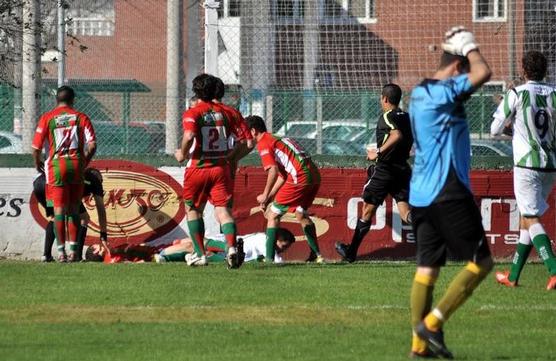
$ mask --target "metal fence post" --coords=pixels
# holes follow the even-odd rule
[[[266,106],[265,104],[266,110],[266,122],[267,128],[270,133],[273,133],[274,129],[273,124],[273,96],[266,96]]]
[[[322,96],[318,95],[316,101],[316,105],[317,121],[316,128],[317,132],[316,136],[317,144],[317,154],[322,154],[323,141],[322,136],[323,138],[323,109]]]
[[[166,103],[165,146],[165,154],[173,154],[178,144],[178,137],[180,113],[180,89],[182,56],[181,51],[181,27],[182,11],[181,0],[168,0],[167,5],[167,56]]]
[[[40,94],[40,81],[41,77],[40,68],[40,4],[39,0],[25,0],[23,3],[23,49],[22,53],[23,59],[22,82],[23,129],[22,130],[22,142],[23,152],[27,153],[31,152],[31,148],[35,125],[39,114]]]

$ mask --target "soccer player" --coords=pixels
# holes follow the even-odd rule
[[[308,260],[314,260],[318,263],[325,262],[319,251],[315,226],[308,214],[308,210],[316,196],[320,186],[320,173],[308,154],[297,144],[292,139],[286,138],[278,139],[268,132],[264,120],[258,116],[249,116],[246,120],[257,147],[263,167],[268,173],[265,187],[262,193],[257,196],[257,200],[267,219],[267,227],[266,231],[267,241],[266,261],[271,262],[274,258],[276,234],[282,215],[288,211],[295,212],[296,219],[300,223],[312,253]],[[267,207],[272,202],[271,206]]]
[[[235,173],[235,169],[239,160],[251,152],[254,147],[254,143],[253,138],[249,130],[246,122],[241,113],[236,109],[223,103],[222,100],[225,94],[225,85],[220,78],[215,77],[216,86],[214,102],[219,104],[228,114],[233,126],[236,130],[235,133],[242,134],[245,141],[238,144],[236,144],[242,148],[234,153],[234,158],[231,165],[233,173]],[[232,145],[235,146],[235,139],[233,139]]]
[[[56,98],[56,107],[40,117],[32,145],[35,168],[46,175],[46,191],[47,199],[54,209],[54,228],[58,245],[59,261],[65,263],[68,259],[66,252],[66,225],[67,227],[70,252],[69,261],[77,261],[77,235],[80,223],[79,212],[79,206],[83,192],[84,182],[83,172],[95,153],[96,143],[94,130],[88,116],[73,109],[75,95],[73,89],[67,86],[63,86],[57,89]],[[41,150],[43,146],[47,157],[44,163],[41,158]]]
[[[244,135],[233,126],[226,110],[212,101],[216,91],[216,84],[215,77],[207,74],[202,74],[193,79],[193,91],[199,100],[195,107],[188,109],[183,115],[183,127],[184,133],[181,148],[176,150],[175,155],[176,160],[180,163],[188,159],[184,176],[183,198],[186,206],[189,234],[194,241],[195,253],[188,254],[186,261],[189,266],[200,266],[208,264],[203,243],[204,235],[204,224],[202,216],[206,203],[209,199],[215,207],[215,213],[227,241],[227,263],[230,268],[239,268],[240,264],[236,248],[236,227],[231,211],[233,184],[228,158],[233,158],[234,154],[240,147],[230,150],[229,143],[230,136],[234,135],[239,142],[245,142]]]
[[[411,292],[411,317],[414,334],[411,351],[412,357],[435,357],[452,358],[452,354],[444,344],[443,325],[449,318],[470,296],[474,290],[492,269],[493,264],[478,208],[474,201],[469,182],[470,150],[470,136],[463,103],[478,88],[490,79],[491,71],[487,63],[478,50],[473,34],[461,27],[455,27],[446,33],[439,68],[431,79],[425,79],[411,91],[410,114],[416,151],[411,181],[409,202],[412,208],[412,223],[417,245],[417,268]],[[440,269],[445,263],[448,249],[453,257],[469,262],[453,280],[436,306],[432,309],[433,291]]]
[[[501,284],[511,287],[517,286],[520,275],[533,245],[550,273],[546,289],[556,289],[556,259],[552,250],[550,240],[539,218],[548,210],[547,198],[553,188],[556,177],[556,127],[553,115],[556,108],[556,88],[542,82],[547,72],[547,58],[539,51],[530,51],[524,54],[522,61],[523,74],[527,82],[508,91],[494,115],[494,120],[491,126],[491,134],[494,136],[502,134],[506,129],[513,128],[514,180],[514,192],[520,213],[520,233],[519,240],[510,271],[496,272],[496,280]]]
[[[133,245],[123,244],[116,247],[112,247],[108,248],[100,244],[94,244],[87,248],[85,259],[88,261],[110,263],[133,262],[150,262],[154,260],[158,263],[175,262],[184,262],[186,254],[195,253],[192,238],[183,238],[185,239],[175,240],[170,246],[152,246],[148,244]],[[260,261],[264,259],[266,248],[266,233],[258,232],[256,233],[238,236],[237,247],[243,249],[240,252],[245,262]],[[224,261],[226,258],[226,242],[225,235],[221,234],[211,238],[205,238],[204,245],[207,252],[207,258],[213,261]],[[280,263],[284,262],[281,256],[295,241],[295,237],[291,232],[283,228],[279,228],[277,232],[275,262]]]
[[[259,232],[250,234],[238,236],[238,248],[241,240],[245,262],[264,260],[266,251],[266,234],[262,232]],[[183,261],[185,254],[193,252],[192,242],[190,238],[185,238],[168,247],[164,248],[155,258],[158,263],[178,261]],[[274,263],[283,263],[282,255],[295,241],[295,237],[289,230],[282,228],[278,228],[276,234]],[[225,238],[223,233],[214,237],[205,239],[205,248],[213,253],[213,257],[225,253]]]
[[[372,221],[377,209],[384,201],[385,197],[389,194],[396,200],[401,217],[405,222],[410,223],[410,210],[408,202],[409,196],[409,184],[411,176],[411,168],[407,162],[413,142],[413,137],[408,113],[398,108],[403,92],[397,84],[387,84],[382,88],[381,103],[383,114],[379,118],[376,129],[377,148],[367,150],[367,156],[369,160],[376,161],[376,165],[371,165],[367,170],[368,177],[363,190],[363,202],[362,217],[358,221],[350,245],[336,242],[336,249],[345,261],[354,262],[356,258],[358,249],[363,239],[370,229]]]
[[[83,198],[93,197],[98,216],[100,230],[100,238],[103,243],[108,242],[107,237],[107,222],[106,211],[103,199],[104,192],[102,184],[102,175],[97,169],[91,168],[87,168],[84,173],[84,185]],[[53,208],[47,205],[46,194],[46,178],[43,172],[33,181],[33,192],[38,201],[44,207],[48,223],[45,232],[44,253],[43,251],[42,262],[53,262],[53,258],[51,252],[55,237],[53,222],[54,213]],[[77,238],[78,247],[76,251],[76,261],[81,260],[83,247],[86,236],[88,223],[90,218],[86,209],[82,202],[79,209],[80,215],[80,226]]]

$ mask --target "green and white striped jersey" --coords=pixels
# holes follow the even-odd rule
[[[541,82],[529,81],[524,84],[509,90],[493,115],[494,120],[491,126],[491,135],[500,135],[504,129],[511,121],[513,128],[513,138],[512,143],[513,147],[514,165],[520,167],[537,169],[556,170],[556,126],[555,122],[556,88]]]

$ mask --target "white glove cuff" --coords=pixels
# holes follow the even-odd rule
[[[473,51],[474,50],[478,50],[478,48],[477,44],[473,43],[466,43],[462,48],[462,54],[463,56],[467,56],[469,52]]]

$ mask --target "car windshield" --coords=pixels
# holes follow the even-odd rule
[[[294,125],[289,125],[287,128],[286,135],[290,137],[306,137],[308,134],[316,131],[316,126],[313,124],[292,124]]]

